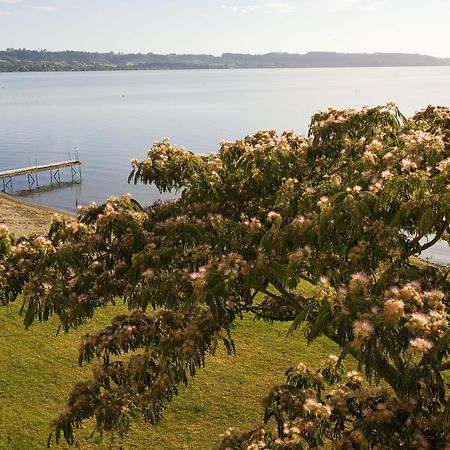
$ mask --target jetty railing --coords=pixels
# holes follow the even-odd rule
[[[7,189],[12,189],[12,181],[14,177],[27,175],[28,183],[30,190],[36,183],[36,187],[39,187],[38,173],[45,171],[50,173],[50,181],[53,185],[53,181],[60,183],[61,180],[60,175],[60,169],[68,167],[71,169],[72,182],[78,172],[80,183],[82,179],[81,174],[81,162],[78,158],[74,160],[70,160],[46,164],[38,165],[3,171],[0,171],[0,177],[3,183],[3,192]]]

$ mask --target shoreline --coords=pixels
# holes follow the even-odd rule
[[[72,214],[42,205],[38,205],[8,194],[0,192],[0,224],[6,224],[11,232],[18,236],[28,236],[33,233],[46,234],[49,228],[51,220],[54,214],[60,214],[70,216],[75,216]]]
[[[323,66],[275,67],[223,67],[200,68],[176,68],[138,69],[132,68],[128,69],[124,68],[116,69],[89,69],[85,70],[81,69],[63,70],[41,70],[7,71],[0,70],[0,74],[62,74],[99,73],[142,72],[161,72],[165,71],[170,72],[181,72],[185,71],[189,72],[194,71],[233,71],[256,70],[279,70],[316,69],[375,69],[379,68],[383,69],[392,68],[441,68],[445,67],[449,68],[450,64],[427,65],[423,64],[414,65],[393,65],[355,66]]]

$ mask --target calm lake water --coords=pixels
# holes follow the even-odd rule
[[[199,153],[217,151],[221,139],[233,140],[260,129],[293,130],[306,133],[311,115],[319,109],[372,106],[392,101],[397,103],[405,115],[410,115],[415,111],[430,104],[450,105],[450,67],[420,67],[414,68],[364,68],[167,71],[45,73],[0,73],[0,170],[64,160],[74,156],[74,148],[78,149],[82,164],[82,185],[67,183],[55,189],[42,188],[37,191],[29,191],[26,177],[14,180],[14,192],[31,201],[70,211],[75,210],[77,204],[102,203],[107,196],[128,192],[145,205],[162,196],[152,187],[126,184],[132,158],[142,159],[153,142],[167,136],[172,142]],[[69,182],[71,178],[69,169],[63,169],[61,180]],[[42,173],[40,183],[49,183],[49,175]]]

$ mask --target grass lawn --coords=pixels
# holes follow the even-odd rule
[[[229,357],[221,347],[215,356],[209,358],[206,368],[200,370],[187,389],[181,389],[179,395],[167,409],[163,421],[154,427],[144,423],[137,423],[126,439],[91,436],[92,424],[88,424],[76,436],[75,448],[87,449],[207,449],[220,440],[219,435],[229,426],[249,428],[262,418],[261,401],[269,391],[272,385],[283,381],[285,370],[301,361],[317,366],[323,358],[336,351],[336,347],[326,340],[318,340],[308,348],[300,332],[287,338],[288,324],[269,324],[246,319],[237,323],[234,335],[237,349],[237,355]],[[105,325],[116,312],[112,309],[100,311],[93,322],[76,331],[56,336],[57,320],[46,323],[38,323],[26,332],[18,315],[20,304],[0,308],[0,450],[32,450],[45,448],[49,431],[48,422],[62,409],[71,386],[75,381],[87,376],[90,367],[77,367],[77,351],[80,335]]]

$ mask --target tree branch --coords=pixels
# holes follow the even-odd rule
[[[272,281],[271,284],[282,294],[286,297],[291,300],[296,300],[296,296],[288,291],[280,284],[274,281]]]
[[[444,233],[445,233],[448,227],[450,219],[446,219],[444,223],[442,228],[438,231],[433,239],[425,244],[423,246],[419,247],[419,253],[420,253],[431,247],[439,241]],[[426,234],[421,234],[423,235],[418,236],[411,241],[410,240],[409,245],[414,247],[422,238],[426,236]],[[414,255],[416,252],[414,251],[413,253],[409,253],[407,257]]]
[[[310,284],[315,285],[316,283],[316,281],[306,275],[302,274],[298,274],[299,278],[310,283]]]
[[[269,297],[278,301],[282,300],[282,297],[276,295],[267,290],[262,290],[260,291]]]
[[[420,248],[420,252],[422,252],[427,249],[431,247],[439,241],[446,230],[448,226],[447,221],[446,224],[444,228],[437,234],[436,235],[433,239],[422,246]]]
[[[450,361],[448,361],[444,363],[439,366],[438,370],[441,371],[445,371],[450,370]]]

